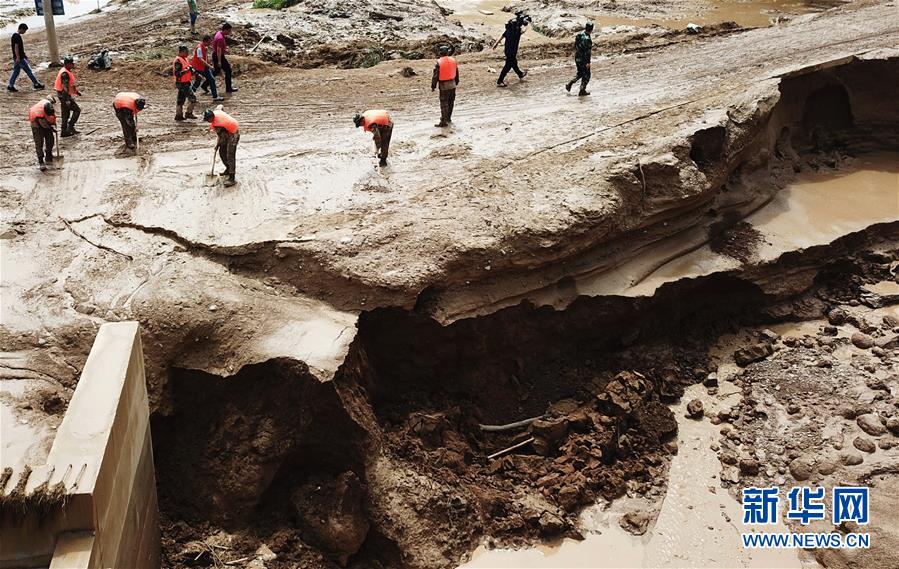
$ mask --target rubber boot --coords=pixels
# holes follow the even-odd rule
[[[230,187],[235,185],[236,184],[235,175],[231,175],[224,181],[223,186],[226,187]]]
[[[570,92],[573,85],[574,81],[569,81],[571,82],[566,83],[565,87],[566,91]]]
[[[39,168],[42,172],[47,170],[47,167],[43,161],[40,161],[39,164]]]
[[[185,119],[183,112],[183,107],[181,106],[177,106],[177,111],[174,120],[177,121],[184,121]]]
[[[198,117],[193,114],[193,111],[196,103],[194,101],[190,101],[189,100],[186,114],[184,116],[185,119],[197,119]]]
[[[379,162],[379,166],[383,167],[386,166],[387,166],[387,159],[385,158],[380,158]]]

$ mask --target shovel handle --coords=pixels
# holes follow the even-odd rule
[[[211,169],[210,176],[214,176],[215,164],[216,160],[216,156],[220,145],[217,143],[214,149],[213,156],[212,165]]]

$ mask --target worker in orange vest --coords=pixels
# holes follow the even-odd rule
[[[28,118],[31,124],[34,143],[39,165],[41,171],[46,171],[47,169],[45,162],[52,164],[53,160],[53,154],[54,138],[56,119],[55,111],[52,99],[47,98],[41,100],[32,106],[29,110]]]
[[[459,75],[458,66],[456,60],[449,55],[451,49],[447,46],[440,46],[438,52],[440,56],[434,68],[432,79],[432,92],[439,87],[441,114],[440,122],[434,126],[441,127],[445,127],[452,122],[452,115],[456,92],[456,87],[459,82]]]
[[[190,62],[191,67],[196,71],[192,88],[194,93],[201,87],[206,94],[211,90],[212,97],[214,102],[224,101],[223,97],[218,95],[216,81],[212,73],[212,66],[210,58],[209,49],[212,41],[212,37],[206,33],[194,49]]]
[[[146,102],[142,96],[134,92],[119,92],[114,99],[113,107],[116,115],[122,127],[126,148],[130,150],[135,150],[137,140],[136,119],[137,114],[145,108]]]
[[[379,166],[386,166],[390,142],[392,134],[393,124],[388,112],[384,110],[368,110],[354,116],[354,123],[356,127],[362,127],[365,132],[371,132],[373,136],[376,152],[379,157]]]
[[[71,136],[79,133],[75,129],[75,125],[80,115],[81,109],[74,99],[75,95],[80,96],[81,93],[77,86],[77,80],[73,71],[74,65],[74,58],[70,55],[63,58],[63,65],[58,74],[54,86],[61,106],[62,124],[60,127],[60,136],[65,137]]]
[[[231,116],[222,110],[220,104],[216,110],[206,109],[203,117],[204,121],[211,123],[210,130],[215,130],[217,134],[217,146],[220,158],[227,168],[221,175],[228,177],[223,185],[227,187],[235,185],[236,159],[236,150],[240,138],[238,122]]]
[[[177,109],[174,121],[181,121],[198,118],[192,113],[197,100],[192,89],[193,69],[189,64],[187,58],[189,51],[187,46],[182,44],[178,48],[178,54],[173,61],[173,77],[177,90]],[[188,103],[187,112],[183,113],[183,106],[186,100]]]

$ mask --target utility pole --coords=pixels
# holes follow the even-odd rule
[[[58,67],[61,65],[60,60],[58,44],[55,27],[52,4],[52,0],[43,0],[43,10],[49,54],[50,67]]]

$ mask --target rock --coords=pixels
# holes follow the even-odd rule
[[[737,457],[733,454],[728,452],[724,452],[719,457],[721,462],[728,465],[733,465],[737,464]]]
[[[817,465],[819,474],[828,475],[833,473],[838,468],[840,461],[839,457],[831,456],[825,456],[819,460]]]
[[[770,342],[774,342],[781,338],[781,336],[775,332],[769,329],[764,329],[761,333],[764,338]]]
[[[853,345],[861,349],[868,349],[874,346],[875,342],[873,338],[867,334],[860,332],[856,332],[852,334],[850,339]]]
[[[739,467],[741,474],[746,475],[755,475],[759,473],[760,468],[759,461],[751,457],[741,458],[739,462]]]
[[[878,447],[884,450],[888,450],[894,446],[893,441],[892,441],[888,438],[883,438],[878,441]]]
[[[417,74],[412,67],[404,67],[401,71],[401,75],[406,78],[410,78],[416,76]]]
[[[822,330],[823,334],[827,336],[837,336],[838,334],[838,328],[835,326],[827,325],[829,326],[824,326]]]
[[[544,511],[540,516],[537,522],[540,528],[541,535],[548,536],[557,535],[566,529],[566,524],[562,518],[555,514],[549,511]]]
[[[847,321],[848,313],[844,309],[838,308],[834,308],[827,313],[828,322],[832,325],[838,326],[843,324]]]
[[[815,470],[814,460],[809,455],[803,455],[791,461],[789,468],[791,474],[796,481],[803,481],[809,479]]]
[[[842,403],[836,408],[835,415],[841,416],[847,419],[854,419],[857,415],[856,409],[854,405],[847,403]]]
[[[862,464],[863,460],[863,456],[859,453],[852,450],[844,451],[840,454],[840,459],[843,464],[847,466],[852,466]]]
[[[628,512],[619,518],[619,525],[626,531],[634,535],[644,535],[652,518],[652,517],[649,513],[642,511],[635,511],[633,512]]]
[[[878,339],[875,342],[876,347],[886,350],[899,348],[899,334],[891,334]]]
[[[662,448],[667,452],[672,455],[678,455],[678,446],[676,441],[672,440],[664,443]]]
[[[895,435],[899,436],[899,417],[890,417],[886,423],[886,427],[889,431]]]
[[[896,317],[890,314],[885,314],[882,319],[882,323],[883,327],[889,330],[894,328],[899,327],[899,318]]]
[[[536,437],[542,438],[549,442],[554,444],[561,440],[567,433],[568,427],[568,421],[564,418],[548,418],[544,419],[539,419],[533,422],[530,427],[531,433]]]
[[[347,471],[328,481],[312,481],[296,489],[291,498],[303,530],[304,540],[308,534],[311,542],[332,554],[340,560],[341,565],[345,565],[347,559],[360,549],[368,534],[370,526],[364,508],[365,493],[359,478],[351,471]]]
[[[687,416],[694,419],[699,419],[703,417],[704,413],[704,408],[702,402],[698,399],[692,399],[687,405]]]
[[[877,446],[871,440],[858,436],[853,441],[853,446],[862,452],[871,453],[875,452]]]
[[[774,352],[771,345],[767,343],[758,343],[748,347],[740,349],[734,352],[734,358],[736,363],[741,367],[745,367],[752,363],[763,360]]]
[[[716,372],[710,372],[707,376],[703,381],[703,385],[707,387],[714,387],[718,386],[718,376]]]
[[[864,414],[857,417],[856,421],[858,425],[863,431],[869,435],[877,437],[886,433],[886,428],[878,415],[871,413],[867,414]]]
[[[262,544],[255,552],[257,559],[266,562],[276,560],[277,556],[266,544]]]
[[[798,405],[794,403],[789,403],[786,409],[788,414],[792,414],[791,415],[799,413],[801,411],[801,407]]]
[[[218,310],[218,306],[215,304],[211,304],[207,307],[210,312],[214,312]]]

